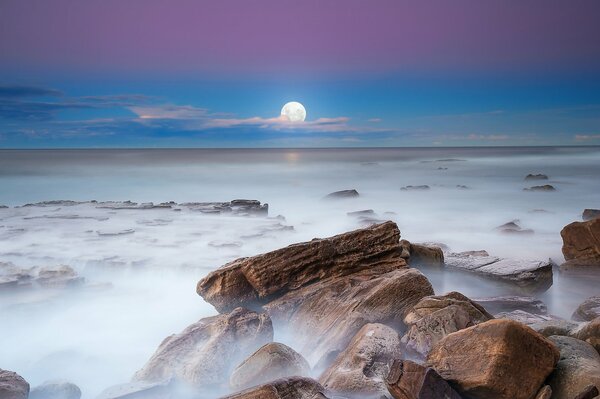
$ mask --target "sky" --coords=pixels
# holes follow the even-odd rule
[[[290,147],[600,145],[600,2],[595,0],[486,0],[303,0],[0,0],[0,148],[193,147]],[[287,101],[299,101],[307,108],[307,121],[292,124],[280,118],[280,110]]]

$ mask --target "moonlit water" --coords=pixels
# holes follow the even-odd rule
[[[140,150],[0,151],[0,203],[11,207],[0,211],[0,260],[21,267],[68,264],[86,278],[86,285],[76,290],[27,290],[0,294],[0,367],[19,372],[34,386],[47,379],[67,379],[81,386],[85,398],[92,398],[108,386],[128,381],[152,354],[163,338],[216,311],[195,294],[195,283],[209,271],[237,257],[257,254],[296,242],[328,236],[361,227],[360,222],[346,213],[372,208],[381,220],[391,219],[399,225],[403,238],[416,242],[442,242],[455,251],[486,249],[492,255],[562,261],[560,229],[574,220],[580,220],[584,208],[600,208],[600,148],[529,148],[249,150]],[[183,209],[121,210],[98,209],[90,205],[13,208],[23,204],[49,200],[130,200],[138,202],[227,201],[238,198],[256,199],[270,204],[269,216],[283,215],[286,219],[208,215]],[[567,318],[583,299],[599,292],[597,280],[567,278],[555,272],[553,288],[540,296],[548,305],[550,313]],[[509,294],[505,286],[469,275],[427,272],[438,294],[456,289],[472,297]],[[534,235],[505,235],[494,228],[517,218],[521,227],[536,230]],[[358,189],[360,198],[336,201],[321,200],[327,193],[344,189]],[[523,188],[541,184],[553,184],[557,192],[525,192]],[[550,175],[550,181],[523,181],[530,172]],[[406,185],[430,185],[428,191],[401,191]]]

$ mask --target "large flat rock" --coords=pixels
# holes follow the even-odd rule
[[[346,276],[367,269],[384,273],[403,267],[407,263],[400,257],[401,251],[399,242],[400,231],[394,222],[384,223],[323,239],[315,239],[311,241],[296,244],[267,253],[247,258],[240,258],[210,273],[197,284],[197,292],[220,312],[225,312],[241,306],[251,309],[258,310],[261,306],[290,292],[327,278]]]

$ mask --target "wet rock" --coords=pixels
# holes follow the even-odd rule
[[[32,389],[29,395],[29,399],[80,399],[81,395],[81,389],[76,385],[66,381],[47,381],[42,384]]]
[[[88,201],[82,201],[62,200],[53,200],[49,201],[43,201],[35,203],[30,203],[20,206],[23,207],[45,207],[66,206],[73,206],[82,204],[89,203]]]
[[[599,397],[600,392],[598,388],[594,385],[588,385],[573,399],[593,399]]]
[[[223,397],[220,399],[327,399],[326,390],[317,382],[309,378],[299,377],[290,377],[273,381],[266,384],[244,390],[244,391]]]
[[[329,194],[324,197],[326,199],[342,199],[359,197],[359,194],[357,190],[353,189],[348,189],[350,190],[344,190],[333,192]]]
[[[0,369],[0,398],[5,399],[27,399],[29,394],[30,388],[29,384],[22,377],[16,373],[11,371]]]
[[[553,370],[559,359],[559,351],[551,341],[520,323],[509,320],[491,320],[469,328],[464,329],[447,336],[434,346],[428,357],[428,363],[463,396],[475,399],[530,399],[537,393],[545,379]]]
[[[268,215],[268,204],[261,204],[261,202],[257,200],[236,199],[230,202],[230,206],[234,214],[243,214],[245,213],[255,215]]]
[[[569,399],[574,398],[590,385],[600,386],[600,354],[588,343],[574,338],[558,336],[551,336],[549,339],[555,343],[560,351],[560,359],[555,370],[546,381],[552,388],[554,399]]]
[[[496,297],[486,297],[474,298],[474,301],[483,306],[486,310],[492,314],[496,314],[502,312],[510,312],[516,310],[521,310],[536,314],[545,315],[547,314],[547,307],[544,302],[534,297],[528,296],[498,296]]]
[[[0,209],[8,209],[9,207],[5,205],[1,205],[0,203]]]
[[[539,314],[535,314],[521,310],[516,310],[509,312],[501,312],[496,314],[495,317],[499,319],[508,319],[516,321],[526,325],[530,325],[544,322],[548,321],[553,320],[553,317]]]
[[[239,248],[243,246],[243,243],[238,241],[231,241],[213,240],[208,243],[209,246],[217,248]]]
[[[232,390],[236,391],[262,384],[278,379],[293,376],[310,376],[310,367],[307,361],[299,354],[291,348],[283,344],[273,342],[265,345],[258,350],[236,367],[231,375],[229,384]]]
[[[43,267],[39,268],[35,280],[40,286],[52,288],[62,288],[73,287],[82,285],[85,281],[84,277],[79,277],[75,270],[69,266],[65,265],[61,265],[56,267]]]
[[[549,337],[553,335],[566,336],[575,336],[575,331],[579,328],[579,324],[559,319],[554,319],[533,323],[528,326],[544,336]]]
[[[598,317],[588,323],[586,323],[578,328],[571,333],[577,338],[590,344],[600,353],[600,317]]]
[[[521,292],[532,293],[546,291],[552,284],[552,264],[548,261],[501,258],[487,255],[487,252],[474,251],[454,253],[445,255],[445,266],[452,267],[465,271],[472,272],[488,277],[501,280],[510,284],[516,289]]]
[[[502,225],[497,227],[496,230],[506,234],[533,234],[535,230],[529,229],[524,229],[518,224],[519,220],[513,220],[515,221],[508,222]]]
[[[401,188],[402,191],[422,191],[429,190],[430,188],[430,186],[426,185],[409,185]]]
[[[312,241],[296,244],[267,253],[248,258],[240,258],[212,272],[197,284],[197,293],[214,306],[219,312],[228,311],[239,306],[257,310],[266,303],[287,293],[301,288],[306,285],[331,277],[342,277],[365,269],[376,270],[382,273],[394,270],[407,264],[400,256],[401,251],[399,242],[400,232],[394,222],[385,223],[323,239],[313,239]]]
[[[596,318],[600,317],[600,296],[593,296],[588,298],[583,302],[579,305],[572,315],[572,319],[578,321],[590,321]]]
[[[457,392],[432,368],[421,365],[408,360],[395,360],[385,381],[389,392],[394,399],[461,399]]]
[[[356,397],[375,396],[379,397],[387,392],[384,379],[388,374],[393,360],[401,355],[399,334],[393,329],[381,324],[374,323],[363,326],[354,337],[346,349],[338,355],[335,361],[319,378],[319,382],[328,390],[349,397]]]
[[[539,180],[548,180],[548,176],[544,174],[528,174],[525,178],[524,180],[526,181]]]
[[[403,319],[416,303],[425,296],[434,294],[428,279],[415,269],[403,267],[383,274],[374,267],[343,277],[332,277],[290,292],[282,297],[267,304],[263,307],[271,317],[277,332],[294,338],[295,347],[312,364],[316,364],[315,368],[321,370],[326,369],[339,353],[344,350],[355,334],[367,323],[379,323],[399,328],[403,327]]]
[[[440,266],[444,265],[444,255],[442,249],[437,246],[426,244],[415,244],[405,240],[401,240],[400,244],[402,248],[402,257],[407,259],[408,263],[417,265]]]
[[[457,189],[466,190],[471,188],[465,185],[456,185],[456,186]]]
[[[10,263],[0,262],[0,290],[5,289],[53,288],[63,289],[75,287],[83,285],[86,280],[82,277],[78,276],[74,269],[66,265],[62,265],[51,267],[42,267],[20,268]]]
[[[561,234],[563,241],[562,251],[565,258],[570,266],[600,266],[600,219],[593,219],[585,222],[574,222],[566,226],[561,230]]]
[[[600,209],[585,209],[582,214],[582,219],[585,221],[592,220],[598,218],[600,218]]]
[[[455,305],[461,308],[467,313],[474,324],[485,322],[494,318],[486,309],[459,292],[451,292],[441,296],[427,296],[418,301],[407,315],[404,322],[409,325],[414,323],[424,317],[444,308]]]
[[[232,312],[202,319],[186,328],[180,333],[169,336],[163,341],[144,367],[135,374],[134,381],[158,382],[173,378],[186,383],[197,386],[215,386],[227,383],[232,368],[265,344],[272,341],[273,331],[271,320],[267,315],[257,313],[241,308],[237,308]]]
[[[556,191],[556,189],[554,186],[547,184],[546,185],[534,186],[533,186],[529,188],[524,188],[523,190],[525,191],[538,192],[549,192]]]

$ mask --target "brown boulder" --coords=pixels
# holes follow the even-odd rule
[[[433,245],[415,244],[405,240],[401,240],[400,244],[403,250],[403,256],[407,258],[409,264],[436,266],[444,266],[444,255],[441,248]]]
[[[30,391],[30,386],[25,379],[16,373],[11,371],[0,369],[0,399],[27,399]]]
[[[278,379],[293,376],[310,376],[310,367],[307,361],[299,354],[291,348],[281,343],[272,342],[263,346],[240,364],[235,369],[231,375],[229,384],[232,390],[239,390],[269,382]]]
[[[399,358],[401,354],[400,347],[400,337],[394,329],[381,324],[374,323],[363,326],[354,337],[346,349],[340,353],[332,365],[319,377],[319,382],[330,391],[353,397],[358,396],[362,398],[373,395],[379,397],[387,392],[386,387],[383,381],[389,370],[394,358]]]
[[[459,292],[454,291],[441,296],[428,296],[423,298],[417,303],[406,317],[405,320],[406,324],[412,324],[423,317],[444,308],[453,305],[457,305],[466,311],[475,324],[490,320],[494,318],[484,307]]]
[[[598,317],[588,323],[586,323],[574,333],[575,337],[590,344],[600,353],[600,317]]]
[[[443,379],[439,375],[434,369],[413,362],[408,360],[395,360],[385,382],[391,395],[395,399],[462,399],[454,389]]]
[[[555,369],[546,382],[552,387],[553,395],[553,399],[570,399],[574,398],[585,390],[589,385],[600,386],[600,356],[596,350],[589,344],[585,342],[574,338],[559,336],[553,336],[548,339],[553,341],[558,347],[560,351],[560,359]]]
[[[546,378],[552,371],[559,358],[559,351],[551,341],[520,323],[510,320],[491,320],[449,335],[435,345],[428,356],[428,363],[464,397],[476,399],[531,399],[537,392]]]
[[[327,399],[326,392],[324,388],[317,382],[309,378],[295,377],[273,381],[267,384],[247,389],[247,390],[223,397],[220,399]]]
[[[574,222],[564,227],[561,232],[563,243],[562,251],[565,258],[571,266],[579,264],[585,266],[600,265],[600,219],[594,219],[583,222]]]
[[[572,316],[572,319],[578,321],[589,321],[594,319],[600,316],[600,296],[593,296],[588,298],[578,306]]]
[[[384,273],[403,267],[407,263],[400,257],[401,251],[399,242],[400,232],[393,221],[380,224],[338,235],[333,237],[295,244],[267,253],[248,258],[241,258],[229,263],[210,273],[197,284],[197,292],[220,312],[228,311],[240,306],[255,310],[261,306],[290,292],[327,278],[346,276],[367,269]]]
[[[144,367],[135,374],[134,380],[152,382],[173,379],[193,385],[202,387],[221,385],[227,382],[232,368],[263,345],[271,341],[273,337],[273,330],[270,318],[264,314],[260,314],[241,308],[237,308],[232,312],[202,319],[186,328],[180,333],[169,336],[163,341]]]
[[[269,314],[277,331],[294,339],[296,349],[307,358],[309,362],[319,369],[327,368],[339,353],[344,350],[354,335],[367,323],[380,323],[396,327],[403,327],[402,320],[411,308],[424,296],[433,294],[433,290],[427,278],[415,269],[405,267],[383,274],[372,268],[340,278],[331,278],[316,282],[300,289],[294,290],[264,306],[265,311]]]

